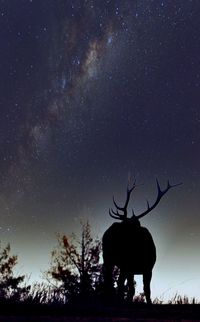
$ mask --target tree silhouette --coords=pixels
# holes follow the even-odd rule
[[[101,267],[100,260],[101,242],[92,236],[91,229],[89,222],[87,221],[86,223],[82,223],[80,239],[74,234],[71,236],[58,236],[58,247],[52,251],[52,257],[51,266],[46,275],[55,281],[65,297],[65,301],[67,301],[75,296],[80,295],[84,296],[91,294],[94,290],[100,279]]]
[[[15,277],[13,271],[18,261],[18,257],[15,255],[10,255],[11,251],[10,244],[9,244],[4,248],[2,248],[0,243],[0,299],[11,299],[17,301],[26,299],[25,298],[30,290],[30,286],[22,286],[20,285],[24,282],[25,276],[26,275],[22,275]]]

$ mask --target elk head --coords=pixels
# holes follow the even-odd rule
[[[139,219],[145,216],[153,210],[158,204],[162,198],[170,189],[175,187],[181,185],[182,183],[171,185],[168,180],[166,188],[162,190],[159,183],[157,179],[156,178],[157,192],[157,197],[155,201],[151,206],[148,201],[147,199],[147,209],[143,212],[140,214],[136,216],[133,210],[132,211],[132,216],[133,217],[129,218],[128,217],[127,209],[130,198],[132,191],[137,187],[136,182],[135,180],[131,188],[127,187],[127,194],[125,203],[123,207],[118,206],[113,196],[113,202],[117,210],[109,209],[109,213],[112,218],[120,220],[123,222],[128,222],[132,223],[139,224]]]

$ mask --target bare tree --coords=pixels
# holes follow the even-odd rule
[[[77,239],[76,235],[68,236],[64,235],[62,236],[58,236],[58,246],[52,253],[52,261],[50,270],[47,273],[48,277],[53,278],[54,281],[58,282],[58,286],[59,286],[65,296],[65,299],[68,300],[73,297],[77,295],[86,295],[93,291],[100,277],[101,269],[101,265],[99,262],[100,258],[101,246],[101,242],[92,236],[90,224],[87,222],[82,224],[82,228],[81,237]]]

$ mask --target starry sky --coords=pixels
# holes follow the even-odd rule
[[[172,183],[184,182],[182,186],[176,187],[167,194],[153,212],[140,221],[150,230],[156,243],[158,256],[152,283],[152,296],[167,296],[176,292],[197,296],[200,292],[200,216],[199,212],[200,174],[199,168],[200,160],[200,27],[199,19],[200,9],[200,0],[16,0],[0,0],[0,94],[0,231],[2,243],[10,242],[14,253],[19,255],[18,272],[26,272],[37,280],[48,266],[51,251],[56,244],[56,233],[79,232],[81,218],[89,219],[94,231],[100,238],[105,230],[114,221],[109,217],[108,210],[112,205],[113,194],[119,203],[124,201],[127,183],[134,176],[139,184],[130,202],[130,212],[133,205],[136,215],[146,208],[146,199],[153,203],[156,196],[156,176],[164,189],[167,179]]]

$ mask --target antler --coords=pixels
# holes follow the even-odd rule
[[[168,182],[170,181],[168,179],[167,186],[164,190],[161,190],[158,180],[156,178],[157,188],[157,198],[153,205],[151,206],[150,207],[149,203],[147,199],[147,210],[142,213],[140,213],[142,214],[135,216],[139,219],[143,217],[149,213],[151,211],[157,206],[161,199],[170,189],[180,185],[183,183],[180,183],[172,185]]]
[[[129,187],[127,187],[127,195],[125,203],[123,207],[118,206],[113,196],[113,202],[117,210],[115,212],[113,209],[109,209],[109,213],[112,218],[121,220],[125,220],[127,217],[127,208],[130,198],[130,196],[132,192],[136,186],[136,180],[135,180],[132,187],[129,190]],[[120,214],[119,211],[123,212],[123,214]]]

